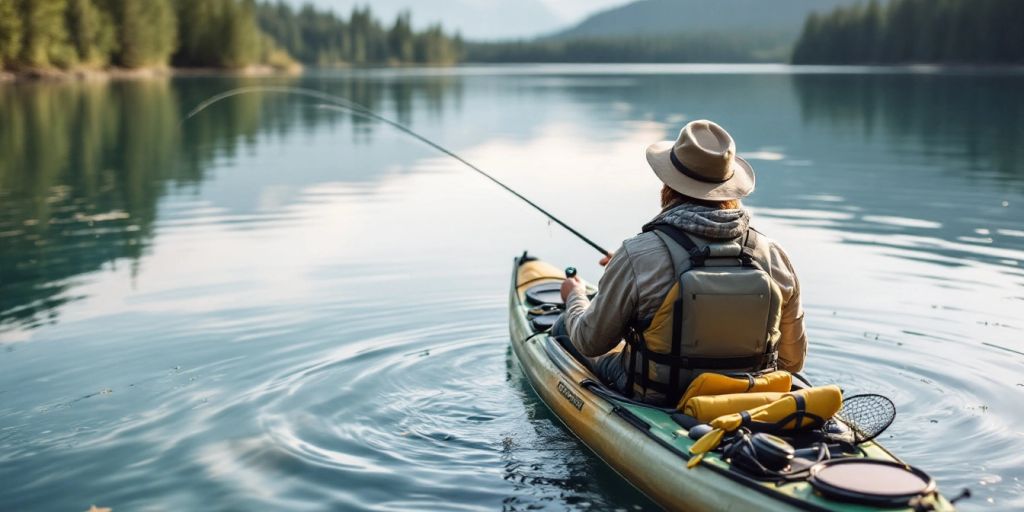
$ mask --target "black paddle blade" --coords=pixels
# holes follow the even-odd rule
[[[848,426],[853,431],[855,444],[860,444],[874,439],[888,428],[897,416],[895,406],[891,400],[885,396],[874,394],[862,394],[844,398],[842,410],[836,415],[836,419]]]

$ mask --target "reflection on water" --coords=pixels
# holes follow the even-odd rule
[[[1024,180],[1024,153],[1019,146],[1024,137],[1024,102],[1019,101],[1020,80],[979,75],[955,75],[951,76],[870,74],[853,76],[803,75],[794,76],[804,122],[832,139],[853,139],[859,145],[867,143],[885,150],[881,155],[864,155],[848,162],[850,175],[864,174],[854,166],[866,163],[888,168],[882,184],[871,178],[843,185],[846,190],[832,189],[858,198],[858,208],[869,210],[874,215],[851,215],[833,220],[843,225],[844,231],[902,233],[908,236],[895,242],[897,248],[917,249],[957,266],[964,259],[979,260],[1018,269],[1017,251],[1024,249],[1024,239],[1013,234],[1022,219],[1010,213],[1009,197],[1019,196]],[[870,194],[874,186],[885,186],[885,194]],[[826,201],[824,208],[834,208],[837,201]],[[937,180],[945,185],[941,188],[931,185]]]
[[[789,71],[778,67],[587,66],[348,71],[284,80],[201,78],[132,82],[20,85],[0,88],[0,429],[0,502],[17,509],[141,508],[404,509],[645,509],[653,507],[565,431],[533,394],[508,350],[504,298],[511,257],[527,248],[560,264],[576,263],[590,277],[599,272],[588,249],[483,180],[394,131],[360,117],[318,108],[310,99],[269,93],[232,97],[186,122],[183,115],[207,96],[244,85],[296,85],[348,97],[435,138],[608,245],[629,236],[654,212],[658,186],[641,157],[646,143],[673,136],[684,121],[708,116],[728,127],[759,172],[758,191],[749,203],[761,228],[784,243],[800,271],[812,340],[808,373],[815,381],[840,383],[850,392],[882,392],[894,398],[901,414],[884,442],[909,461],[932,471],[949,494],[970,485],[978,496],[963,508],[999,510],[1024,506],[1018,454],[1024,445],[1021,411],[1024,319],[1024,179],[1022,75]]]
[[[0,102],[5,121],[0,124],[0,189],[4,201],[0,202],[0,279],[5,289],[0,298],[0,323],[17,322],[32,325],[46,318],[54,319],[58,307],[71,299],[69,281],[79,274],[93,271],[118,258],[138,259],[150,235],[160,190],[166,180],[176,178],[184,183],[201,178],[165,171],[181,138],[173,126],[177,121],[173,93],[165,83],[144,83],[128,87],[99,85],[68,87],[37,86],[27,89],[8,87],[0,89]]]
[[[208,167],[219,158],[232,158],[245,148],[252,150],[258,133],[286,136],[293,130],[335,126],[341,119],[302,107],[297,99],[257,93],[240,96],[183,124],[184,112],[210,95],[242,83],[220,80],[210,83],[147,81],[106,84],[47,84],[0,88],[0,110],[6,118],[0,125],[0,223],[0,279],[5,291],[0,297],[0,325],[19,324],[31,327],[56,320],[60,306],[77,297],[70,289],[75,277],[115,262],[136,262],[144,252],[152,236],[159,198],[171,191],[199,188]],[[439,115],[446,102],[458,103],[458,94],[447,80],[429,81],[426,87],[400,82],[382,87],[362,81],[347,80],[332,84],[331,92],[377,109],[383,101],[391,104],[396,119],[409,123],[413,96],[418,94],[433,115]],[[376,127],[362,117],[352,115],[349,121],[357,126],[351,142],[368,141]]]
[[[947,76],[917,75],[864,74],[849,76],[823,75],[796,75],[794,78],[805,122],[831,128],[837,133],[850,134],[860,133],[865,138],[877,140],[888,139],[890,144],[904,144],[919,148],[938,165],[951,158],[965,160],[969,165],[965,174],[1003,173],[1007,185],[1020,187],[1024,149],[1019,148],[1024,132],[1024,126],[1019,121],[1024,113],[1024,105],[1019,99],[1019,80],[972,74]]]

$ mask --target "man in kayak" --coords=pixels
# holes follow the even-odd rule
[[[567,309],[553,330],[560,342],[604,381],[626,395],[650,403],[673,405],[695,376],[706,371],[735,374],[752,374],[777,369],[797,372],[803,367],[807,346],[798,279],[787,255],[776,243],[749,227],[750,214],[739,201],[755,190],[754,169],[736,154],[734,139],[716,123],[702,120],[686,124],[677,140],[656,143],[647,148],[647,160],[662,184],[661,211],[638,235],[625,241],[620,249],[600,262],[607,268],[599,283],[600,293],[591,301],[581,280],[575,277],[564,281],[560,290]]]

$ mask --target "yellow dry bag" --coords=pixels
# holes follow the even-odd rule
[[[688,464],[689,469],[695,466],[701,461],[704,454],[718,447],[725,433],[735,431],[742,427],[775,432],[792,431],[819,425],[836,414],[842,407],[842,392],[838,386],[831,385],[804,389],[786,394],[778,400],[743,412],[718,417],[710,422],[713,430],[699,439],[689,450],[693,455]]]
[[[775,371],[758,377],[739,378],[713,373],[704,373],[695,378],[693,382],[688,386],[684,395],[677,405],[677,409],[684,410],[687,403],[692,397],[709,396],[742,393],[773,392],[783,393],[791,391],[792,386],[792,377],[790,373],[785,371]]]
[[[785,394],[777,392],[763,392],[759,393],[736,393],[723,395],[694,397],[688,401],[681,411],[685,414],[695,418],[701,422],[706,423],[723,416],[753,409],[776,401],[782,398]]]

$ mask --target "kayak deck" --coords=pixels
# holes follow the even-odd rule
[[[531,323],[530,306],[526,299],[526,290],[545,284],[561,282],[564,278],[562,271],[549,264],[530,258],[516,258],[509,302],[511,343],[531,386],[546,405],[584,444],[628,481],[663,507],[674,510],[837,510],[861,511],[880,510],[874,507],[831,500],[817,493],[806,480],[787,482],[754,478],[733,468],[720,452],[710,452],[697,467],[688,470],[689,450],[695,441],[690,439],[688,430],[672,417],[672,411],[633,402],[604,387],[584,365],[577,361],[544,330]],[[859,445],[860,453],[849,455],[891,461],[899,460],[874,441]],[[952,505],[937,493],[931,498],[933,510],[953,510]]]

